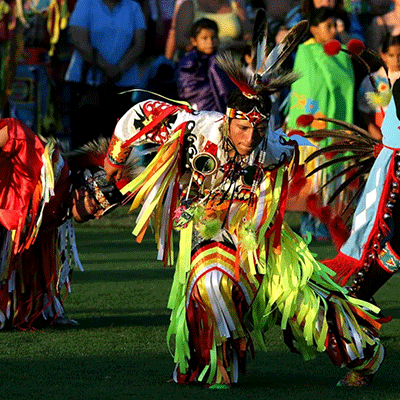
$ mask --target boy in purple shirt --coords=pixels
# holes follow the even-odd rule
[[[196,110],[218,111],[223,113],[226,108],[226,104],[227,98],[234,86],[228,76],[220,69],[215,60],[216,51],[218,44],[218,27],[216,23],[210,19],[202,18],[194,23],[191,30],[191,41],[193,49],[187,53],[179,62],[177,66],[177,83],[178,95],[181,100],[187,100]]]

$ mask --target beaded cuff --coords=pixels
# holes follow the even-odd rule
[[[110,142],[107,153],[107,157],[110,164],[116,167],[122,167],[125,163],[132,149],[128,146],[123,146],[123,142],[113,135]]]

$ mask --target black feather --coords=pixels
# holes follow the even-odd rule
[[[315,168],[306,175],[306,177],[309,177],[323,169],[327,168],[336,164],[341,164],[348,161],[353,160],[356,158],[358,159],[360,157],[356,157],[353,153],[352,155],[339,157],[325,162]],[[353,165],[353,169],[357,166]],[[307,163],[307,158],[306,161]]]
[[[341,212],[341,216],[343,217],[347,212],[352,205],[353,205],[355,201],[364,189],[364,188],[366,184],[366,179],[364,179],[364,180],[359,186],[355,192],[348,201],[346,205]],[[352,221],[352,213],[349,213],[346,222],[347,224]]]
[[[372,149],[375,142],[371,138],[367,138],[354,133],[344,129],[332,130],[320,129],[322,130],[316,130],[310,131],[304,134],[304,137],[313,139],[313,137],[322,138],[327,138],[344,139],[350,142],[357,142],[361,141],[362,143],[366,143],[370,144]]]
[[[261,8],[257,10],[255,18],[253,27],[252,42],[252,67],[253,71],[257,71],[265,60],[268,54],[268,23],[266,13],[264,9]]]
[[[328,203],[329,203],[333,202],[335,198],[357,178],[362,175],[369,172],[371,168],[371,165],[367,164],[369,165],[364,165],[359,168],[359,170],[343,183],[340,185],[330,197],[328,201]]]
[[[322,118],[316,118],[316,120],[322,121],[329,122],[342,126],[356,133],[361,135],[363,137],[368,138],[376,143],[378,143],[378,141],[370,136],[370,134],[365,130],[351,123],[331,118],[324,118],[320,117]]]
[[[352,177],[355,175],[360,176],[364,174],[360,173],[359,174],[359,169],[355,169],[361,167],[359,166],[369,165],[369,159],[363,161],[361,161],[356,165],[351,165],[345,168],[338,172],[322,185],[321,189],[325,188],[326,187],[331,183],[350,172],[350,171],[354,171],[355,172],[351,175]]]
[[[325,154],[325,153],[336,152],[341,153],[352,152],[356,154],[360,155],[360,153],[364,153],[371,154],[370,148],[366,146],[362,146],[360,145],[354,146],[350,144],[346,143],[336,143],[327,146],[323,148],[317,150],[308,156],[305,162],[309,162],[316,158]]]
[[[264,69],[261,75],[263,81],[269,81],[269,74],[279,68],[286,59],[292,52],[306,33],[308,31],[309,25],[307,20],[301,21],[292,28],[289,31],[277,46],[274,47],[274,48],[268,56],[265,62]]]
[[[255,90],[254,74],[250,73],[243,65],[240,56],[232,51],[226,51],[216,54],[216,60],[220,68],[225,72],[241,91],[245,94],[254,96],[257,95],[256,88]]]

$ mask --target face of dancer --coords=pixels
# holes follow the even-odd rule
[[[400,45],[391,45],[386,53],[382,53],[381,56],[382,58],[385,62],[390,72],[396,72],[400,71]]]
[[[230,139],[236,150],[241,156],[245,156],[250,154],[260,143],[265,134],[267,127],[267,122],[263,123],[263,122],[253,127],[249,121],[245,119],[232,119],[230,123],[229,131],[229,135]]]
[[[214,29],[201,29],[196,38],[191,38],[191,42],[193,46],[197,48],[197,50],[204,54],[209,55],[215,51],[218,44],[218,36]]]
[[[310,26],[310,31],[316,42],[321,44],[323,45],[329,42],[335,38],[337,31],[335,18],[328,18],[327,20],[320,23],[316,26]]]
[[[83,187],[74,190],[72,200],[72,213],[75,221],[80,223],[85,222],[91,219],[98,219],[103,215],[103,210],[97,201],[89,195],[89,192]]]

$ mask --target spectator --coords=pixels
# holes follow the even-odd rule
[[[364,32],[366,31],[374,18],[379,15],[382,15],[389,11],[391,3],[391,0],[343,0],[344,9],[348,12],[356,14],[359,20]]]
[[[169,40],[166,47],[166,54],[167,58],[179,60],[187,51],[191,50],[190,31],[192,24],[197,20],[201,18],[207,18],[213,20],[218,24],[220,41],[223,48],[230,47],[242,49],[244,45],[244,40],[250,39],[251,26],[247,16],[244,1],[240,0],[220,0],[216,1],[206,0],[177,0],[175,8],[175,14],[172,22]]]
[[[266,14],[268,19],[269,27],[272,36],[275,37],[277,33],[285,23],[288,14],[292,12],[292,10],[300,10],[301,0],[283,0],[279,1],[273,0],[265,0],[265,6]],[[295,25],[294,23],[291,27]],[[299,22],[300,20],[296,21]]]
[[[287,15],[285,25],[281,28],[276,36],[276,42],[278,43],[287,31],[302,19],[308,19],[310,16],[312,11],[321,7],[328,7],[334,9],[337,14],[336,17],[337,31],[336,35],[341,42],[345,44],[352,38],[358,39],[364,41],[364,34],[363,29],[355,13],[346,12],[343,6],[343,0],[302,0],[301,5],[291,10]]]
[[[388,33],[395,36],[400,34],[400,0],[392,0],[393,8],[392,10],[380,16],[375,17],[369,27],[366,31],[366,43],[367,47],[375,51],[379,51],[379,46],[382,42]]]
[[[136,87],[139,83],[139,73],[137,62],[144,48],[145,36],[145,21],[140,5],[132,0],[78,0],[70,19],[69,29],[75,49],[66,74],[66,81],[71,82],[71,92],[73,93],[83,84],[98,88],[99,92],[94,97],[94,101],[102,93],[104,101],[99,104],[88,104],[81,109],[78,105],[78,101],[74,100],[71,105],[72,148],[74,148],[98,136],[111,136],[117,119],[131,106],[131,94],[118,95],[125,90]]]
[[[84,222],[90,219],[99,218],[118,204],[123,197],[115,185],[111,185],[103,178],[104,171],[101,166],[108,143],[105,139],[93,146],[80,149],[68,158],[61,154],[55,140],[46,140],[38,136],[23,123],[13,118],[2,118],[0,122],[0,168],[1,172],[0,187],[0,271],[1,275],[0,290],[0,329],[6,326],[28,329],[53,323],[62,324],[76,324],[76,322],[67,318],[62,304],[64,295],[60,292],[70,289],[70,276],[74,265],[81,267],[76,248],[72,218],[77,222]]]
[[[332,8],[322,7],[312,11],[310,15],[310,31],[312,38],[299,46],[294,63],[294,71],[301,72],[301,78],[292,84],[287,121],[288,129],[297,129],[296,122],[299,116],[303,114],[312,114],[316,117],[326,117],[335,118],[348,122],[353,122],[354,91],[354,73],[350,57],[343,52],[331,57],[324,53],[323,45],[331,41],[336,35],[335,12]],[[318,191],[328,178],[329,171],[314,174],[307,181],[308,183],[301,195],[302,202],[298,197],[289,202],[289,209],[296,211],[307,211],[307,205],[306,200],[310,194]],[[329,236],[325,226],[305,212],[302,219],[301,234],[306,235],[308,231],[318,240],[327,240]],[[314,121],[311,127],[303,129],[320,129],[327,128],[326,122]],[[301,152],[302,162],[308,155],[310,150],[305,149]],[[324,199],[329,197],[329,193],[323,191],[321,195]],[[325,146],[329,143],[325,140],[318,143],[319,146]],[[306,168],[314,169],[315,165],[309,163]]]
[[[150,56],[158,56],[164,53],[168,32],[170,28],[174,11],[174,0],[144,0],[142,3],[142,7],[146,20],[146,24],[148,28],[146,34],[146,44],[145,53]]]
[[[224,112],[228,96],[234,85],[226,74],[217,65],[215,56],[218,43],[218,26],[216,22],[206,18],[202,18],[193,24],[190,35],[193,49],[186,54],[179,62],[177,66],[177,85],[179,98],[188,101],[196,110],[203,110]]]
[[[370,95],[374,90],[369,77],[365,77],[361,84],[357,94],[357,106],[365,126],[371,136],[379,140],[382,139],[381,127],[383,120],[391,94],[390,87],[400,76],[400,35],[394,36],[388,34],[381,46],[380,53],[382,60],[386,63],[388,70],[388,75],[383,67],[372,73],[372,77],[380,94],[379,97],[384,104],[378,104],[374,103],[374,96]]]

